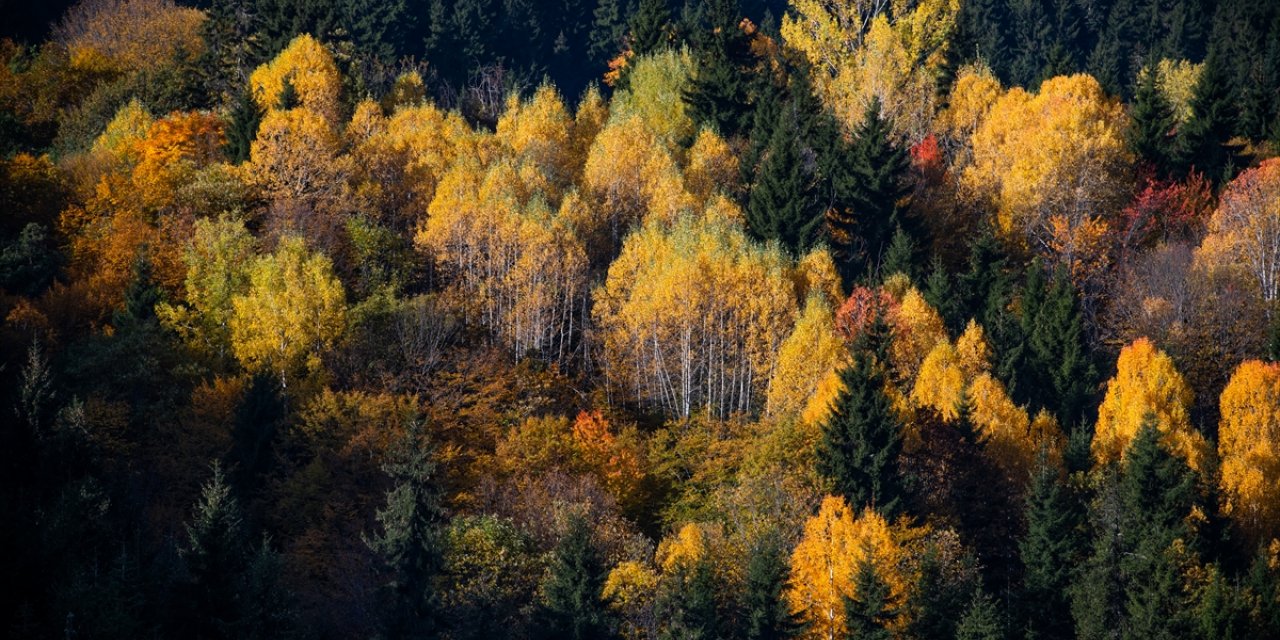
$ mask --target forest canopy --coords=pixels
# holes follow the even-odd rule
[[[302,0],[82,0],[0,6],[0,412],[0,570],[14,595],[0,603],[0,625],[10,637],[826,639],[1274,638],[1280,631],[1280,4],[1242,0]]]

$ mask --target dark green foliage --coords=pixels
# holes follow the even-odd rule
[[[589,53],[593,62],[600,65],[606,64],[621,48],[627,25],[623,17],[624,0],[598,0],[594,12],[595,19],[591,35]]]
[[[988,595],[979,590],[958,624],[955,636],[957,640],[1000,640],[1005,637],[1000,622],[996,602]]]
[[[789,564],[783,547],[776,533],[772,532],[762,536],[755,544],[746,569],[745,586],[741,608],[741,635],[744,640],[783,640],[794,637],[800,632],[803,626],[797,616],[792,613],[784,595],[789,573]]]
[[[38,223],[32,222],[27,224],[13,241],[0,248],[0,289],[10,294],[34,297],[42,293],[53,281],[60,266],[61,258],[59,253],[52,245],[46,227]]]
[[[256,102],[248,88],[237,93],[225,132],[227,142],[225,148],[225,152],[229,161],[234,164],[241,164],[249,159],[252,142],[256,139],[258,129],[265,112]],[[291,82],[286,82],[284,93],[295,91]]]
[[[543,637],[582,640],[609,637],[609,614],[600,597],[607,571],[592,542],[590,526],[584,516],[574,515],[568,524],[568,528],[553,552],[547,580],[543,587],[544,599],[541,612]]]
[[[855,597],[846,599],[845,605],[846,623],[850,639],[883,640],[890,640],[893,636],[889,629],[894,622],[898,614],[891,606],[888,600],[890,593],[889,587],[879,575],[872,560],[864,555],[857,567],[854,585]],[[864,554],[871,554],[871,549],[863,549]]]
[[[1077,627],[1077,637],[1091,638],[1109,636],[1118,629],[1123,637],[1185,637],[1189,632],[1190,618],[1183,607],[1182,578],[1171,548],[1179,538],[1192,555],[1200,546],[1186,520],[1198,501],[1193,471],[1161,445],[1153,417],[1149,417],[1128,449],[1121,470],[1106,477],[1092,513],[1094,535],[1092,553],[1072,591],[1072,608]]]
[[[366,543],[380,557],[387,580],[385,627],[389,636],[400,638],[432,638],[438,632],[439,600],[435,582],[442,565],[440,528],[444,519],[439,482],[436,477],[436,466],[422,426],[418,421],[411,421],[397,443],[391,460],[383,469],[394,484],[386,496],[386,505],[376,513],[380,532]]]
[[[954,287],[947,268],[939,257],[935,255],[930,263],[929,274],[924,282],[923,295],[928,303],[939,313],[948,331],[952,334],[957,335],[962,332],[968,319],[963,311],[963,303]]]
[[[637,10],[630,19],[629,26],[632,52],[638,56],[645,55],[666,48],[669,44],[669,37],[671,17],[667,0],[639,0],[639,5]]]
[[[916,247],[914,241],[904,230],[901,225],[896,225],[892,238],[885,252],[883,261],[881,265],[881,275],[886,278],[896,274],[904,274],[914,281],[918,280],[916,261]]]
[[[888,519],[892,519],[902,507],[905,491],[903,480],[899,475],[898,458],[902,448],[901,426],[885,392],[883,365],[889,333],[882,319],[877,318],[873,327],[854,344],[851,363],[840,372],[841,388],[822,427],[822,434],[817,455],[817,471],[829,483],[835,494],[842,496],[855,511],[868,506],[878,510]]]
[[[678,567],[660,595],[657,605],[658,614],[664,625],[659,637],[663,640],[714,640],[720,637],[722,624],[716,601],[717,587],[712,560],[704,557],[689,566]]]
[[[1088,351],[1081,308],[1074,286],[1064,272],[1056,272],[1051,283],[1045,283],[1042,268],[1038,262],[1033,262],[1029,269],[1021,300],[1021,335],[1026,341],[1016,355],[1022,360],[1016,365],[1014,384],[1010,385],[1016,401],[1051,410],[1064,428],[1070,430],[1086,421],[1085,411],[1096,391],[1097,374]]]
[[[1230,179],[1238,167],[1237,150],[1230,142],[1236,127],[1236,117],[1234,113],[1234,99],[1221,55],[1212,52],[1205,62],[1191,102],[1192,116],[1182,129],[1181,152],[1189,170],[1199,171],[1212,181],[1224,182]]]
[[[231,431],[233,445],[227,460],[230,473],[239,495],[250,497],[255,495],[275,464],[275,442],[286,418],[288,407],[278,380],[273,375],[262,373],[253,377],[237,408]]]
[[[1022,588],[1020,594],[1020,622],[1028,637],[1051,639],[1065,639],[1074,637],[1068,596],[1074,569],[1077,565],[1082,545],[1080,530],[1082,514],[1070,492],[1059,477],[1060,472],[1048,462],[1047,455],[1042,454],[1027,491],[1026,506],[1026,532],[1018,544],[1022,570]]]
[[[878,100],[873,100],[867,109],[863,120],[854,131],[852,146],[843,152],[831,170],[835,207],[839,214],[833,217],[832,224],[838,256],[838,266],[848,285],[869,268],[882,264],[895,229],[900,225],[914,242],[919,236],[905,216],[900,214],[902,202],[911,192],[907,180],[910,164],[907,151],[896,146],[891,139],[891,124],[883,117]]]
[[[757,173],[756,183],[751,191],[746,214],[748,226],[753,235],[762,240],[776,240],[793,255],[802,255],[816,242],[824,218],[822,205],[818,196],[818,178],[814,164],[805,160],[802,148],[788,110],[783,110]]]
[[[199,64],[202,73],[205,92],[217,103],[227,102],[242,93],[252,70],[265,59],[266,53],[262,41],[260,16],[256,0],[212,0],[205,9],[206,19],[202,27],[202,35],[205,45]]]
[[[741,16],[736,0],[710,0],[701,7],[704,17],[695,36],[695,76],[682,96],[695,123],[710,127],[727,139],[745,132],[750,124],[750,89],[755,61],[748,37],[739,26]]]
[[[906,604],[909,634],[913,637],[924,638],[953,638],[962,613],[973,600],[980,585],[980,578],[971,557],[965,556],[959,569],[945,565],[938,547],[930,545],[920,562],[919,576]]]
[[[176,632],[186,637],[201,638],[281,638],[291,630],[291,611],[288,597],[279,584],[280,562],[265,540],[258,548],[251,544],[239,505],[224,477],[220,467],[215,466],[213,478],[205,485],[190,522],[186,528],[186,542],[179,551],[189,577],[179,593],[180,606]]]
[[[1148,72],[1141,75],[1133,105],[1129,112],[1130,122],[1126,134],[1128,146],[1138,158],[1150,164],[1160,177],[1169,177],[1181,165],[1176,140],[1172,135],[1176,125],[1174,110],[1157,87],[1155,73]]]

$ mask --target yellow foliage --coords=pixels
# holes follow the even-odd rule
[[[832,0],[792,0],[782,23],[781,32],[788,46],[802,54],[814,68],[814,88],[843,125],[849,129],[861,121],[872,98],[879,99],[885,114],[892,118],[897,136],[908,141],[920,140],[928,131],[936,101],[936,81],[945,64],[949,38],[954,27],[960,0],[928,0],[911,4],[895,3],[892,22],[885,2],[874,0],[843,2]]]
[[[196,221],[193,235],[185,256],[187,268],[185,284],[186,305],[159,304],[156,310],[161,321],[179,335],[193,351],[200,354],[216,365],[224,363],[231,353],[231,320],[233,313],[232,297],[243,293],[249,284],[248,269],[254,254],[254,240],[242,223],[223,218],[216,221],[201,219]]]
[[[310,109],[298,108],[285,111],[271,110],[262,120],[257,138],[251,144],[248,173],[270,199],[292,201],[339,202],[348,191],[347,180],[353,169],[349,156],[341,155],[342,141],[328,120]]]
[[[204,51],[204,44],[200,32],[205,20],[204,12],[193,8],[179,7],[171,0],[107,0],[94,2],[81,2],[70,10],[55,30],[55,38],[68,48],[73,65],[80,68],[131,71],[152,70],[173,62],[180,54],[195,59]]]
[[[710,202],[713,194],[725,194],[732,195],[738,192],[740,175],[739,163],[736,154],[724,140],[709,130],[703,129],[688,152],[689,158],[684,175],[688,190],[701,206],[707,206]]]
[[[250,372],[269,371],[279,376],[282,387],[287,386],[288,379],[300,371],[315,372],[321,369],[320,356],[336,344],[346,328],[345,293],[341,284],[333,274],[331,261],[322,254],[309,252],[301,238],[284,237],[275,253],[257,258],[249,267],[249,286],[246,292],[232,298],[233,316],[229,319],[233,352],[244,368]]]
[[[717,416],[754,410],[760,401],[781,344],[791,327],[797,305],[788,285],[790,264],[777,249],[754,246],[738,225],[683,217],[670,226],[652,220],[628,237],[618,258],[611,265],[604,285],[596,290],[593,312],[602,349],[602,365],[609,380],[643,403],[685,418],[698,410]]]
[[[959,405],[966,386],[966,376],[960,365],[956,350],[949,342],[944,340],[936,345],[924,360],[911,392],[911,398],[917,405],[930,407],[938,411],[945,420],[953,420],[959,416]]]
[[[684,193],[680,172],[676,164],[639,117],[620,118],[616,115],[596,138],[589,152],[582,182],[598,205],[614,240],[622,238],[632,225],[644,219],[651,209],[659,209],[663,217],[675,218],[669,210],[673,204],[678,206]]]
[[[999,97],[971,138],[973,163],[964,169],[962,181],[971,192],[996,204],[998,231],[1009,241],[1045,254],[1056,264],[1095,266],[1105,257],[1096,240],[1100,226],[1126,202],[1131,188],[1128,168],[1133,160],[1124,143],[1125,116],[1120,101],[1106,95],[1096,80],[1085,74],[1047,79],[1035,95],[1016,88]],[[1087,277],[1099,275],[1091,270]]]
[[[620,563],[611,570],[605,582],[602,592],[603,598],[609,602],[612,607],[625,609],[641,602],[649,602],[658,584],[659,576],[646,565],[634,561],[625,561]]]
[[[845,599],[857,597],[855,579],[858,565],[865,560],[871,562],[880,577],[890,587],[886,605],[896,607],[903,603],[909,586],[909,577],[904,567],[905,551],[898,541],[896,533],[878,513],[868,508],[856,520],[843,498],[828,496],[823,499],[819,512],[805,523],[801,539],[792,554],[790,575],[786,596],[793,612],[808,624],[802,637],[820,639],[846,637]]]
[[[1210,233],[1204,244],[1219,246],[1218,257],[1228,264],[1233,263],[1246,270],[1256,282],[1263,299],[1270,303],[1280,298],[1280,159],[1272,158],[1255,167],[1241,173],[1224,190],[1209,225]]]
[[[264,110],[278,110],[282,108],[281,102],[287,82],[292,84],[299,106],[320,115],[330,124],[337,124],[340,111],[341,77],[332,56],[326,47],[307,33],[294,38],[287,47],[271,61],[260,66],[252,73],[249,80],[256,100]]]
[[[1280,364],[1252,360],[1243,363],[1236,369],[1221,396],[1218,452],[1221,462],[1221,485],[1226,498],[1225,512],[1236,520],[1253,543],[1263,542],[1280,534],[1280,504],[1276,499],[1280,492]]]
[[[1192,113],[1191,103],[1205,63],[1193,63],[1187,60],[1177,60],[1161,59],[1157,66],[1157,86],[1167,103],[1172,106],[1177,122],[1183,124],[1190,120]]]
[[[956,341],[956,352],[959,365],[967,379],[972,379],[982,373],[990,372],[991,366],[992,351],[988,343],[982,326],[971,319],[962,334]]]
[[[154,120],[151,113],[135,98],[119,109],[104,131],[95,141],[92,147],[93,153],[104,153],[116,160],[132,165],[138,161],[139,157],[138,145],[146,136]]]
[[[1185,459],[1193,469],[1200,469],[1205,447],[1204,439],[1190,424],[1188,409],[1192,400],[1192,391],[1177,370],[1168,355],[1159,350],[1147,338],[1140,338],[1122,349],[1117,364],[1117,373],[1108,383],[1105,397],[1101,405],[1092,446],[1093,455],[1099,464],[1120,460],[1147,417],[1152,416],[1166,446]]]
[[[688,570],[704,559],[709,555],[711,542],[705,527],[694,523],[685,523],[675,535],[664,538],[659,544],[656,554],[663,572],[668,574],[683,570]]]
[[[496,139],[508,149],[520,163],[529,167],[525,182],[554,201],[558,201],[563,189],[567,188],[574,175],[574,163],[575,157],[572,138],[573,121],[557,91],[551,85],[542,85],[528,101],[521,103],[515,95],[509,99],[507,109],[497,122]]]
[[[687,114],[683,93],[689,83],[693,62],[688,51],[663,50],[640,58],[632,62],[633,66],[628,78],[628,88],[615,94],[611,103],[612,123],[637,118],[666,152],[674,155],[693,138],[695,132],[693,119]]]
[[[904,382],[912,380],[916,377],[924,360],[937,344],[948,340],[944,324],[939,314],[924,298],[917,289],[911,287],[903,294],[899,305],[891,308],[889,320],[893,335],[890,351],[890,358],[898,380]]]
[[[985,119],[989,110],[1004,93],[999,81],[988,67],[979,63],[965,65],[959,71],[948,99],[948,107],[939,113],[936,126],[953,145],[968,145],[971,137]],[[966,164],[969,158],[967,152],[959,160],[958,165]]]
[[[835,332],[833,311],[824,296],[815,294],[808,297],[804,308],[791,332],[779,349],[773,374],[769,382],[766,409],[770,415],[787,416],[799,414],[818,390],[823,379],[840,365],[845,349],[843,342]]]

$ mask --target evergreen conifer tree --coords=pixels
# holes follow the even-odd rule
[[[1067,489],[1059,478],[1059,471],[1049,463],[1047,455],[1041,452],[1026,497],[1026,531],[1018,546],[1023,572],[1023,580],[1021,592],[1021,622],[1028,636],[1048,640],[1073,638],[1073,632],[1068,594],[1081,543],[1077,532],[1080,524],[1080,513]]]
[[[1170,135],[1176,124],[1176,117],[1172,106],[1168,104],[1156,83],[1156,72],[1150,68],[1141,75],[1130,113],[1130,122],[1126,134],[1128,146],[1135,155],[1152,165],[1159,177],[1167,177],[1173,174],[1179,164],[1176,146]]]
[[[760,164],[756,183],[750,194],[746,215],[748,226],[754,236],[762,240],[776,240],[794,255],[801,255],[816,242],[823,220],[823,212],[817,198],[816,177],[802,156],[794,125],[784,109],[781,121],[775,126],[772,139]]]
[[[252,142],[256,139],[258,129],[264,112],[254,99],[250,91],[246,88],[237,94],[226,130],[226,141],[225,152],[229,160],[234,164],[241,164],[249,159]]]
[[[889,602],[890,588],[880,576],[874,564],[868,556],[864,556],[858,564],[855,576],[855,597],[845,599],[846,623],[850,638],[870,640],[890,640],[893,636],[889,629],[898,615]],[[865,549],[864,553],[870,554],[870,549]]]
[[[832,189],[835,196],[837,214],[831,216],[832,238],[840,253],[840,268],[847,284],[852,283],[861,272],[856,260],[862,256],[872,265],[881,264],[897,224],[901,224],[910,238],[918,239],[920,235],[899,212],[900,204],[911,191],[906,179],[910,166],[907,151],[892,144],[890,123],[882,116],[879,100],[872,100],[865,113],[864,118],[854,132],[852,145],[832,169]],[[862,251],[858,252],[855,242],[860,244]]]
[[[956,640],[1001,640],[1005,637],[1000,622],[995,600],[985,593],[978,591],[961,618],[956,628]]]
[[[609,626],[608,613],[600,597],[606,572],[591,539],[590,527],[584,516],[576,515],[570,519],[567,531],[553,552],[547,582],[543,585],[544,600],[541,615],[544,636],[548,638],[563,638],[571,640],[584,640],[608,637]]]
[[[868,506],[878,509],[887,519],[892,519],[902,507],[905,491],[897,465],[902,446],[901,426],[886,394],[883,367],[888,331],[882,319],[877,318],[873,326],[855,342],[850,364],[840,372],[841,388],[823,425],[817,456],[817,470],[830,484],[836,494],[843,496],[855,511]]]
[[[667,0],[640,0],[637,11],[633,14],[629,22],[632,52],[637,56],[645,55],[666,48],[670,44],[668,39],[670,28],[671,16]]]
[[[789,566],[778,536],[771,532],[760,537],[756,542],[746,569],[744,594],[742,605],[742,637],[746,640],[783,640],[794,637],[801,631],[802,625],[796,615],[792,613],[784,595],[788,577]]]
[[[386,505],[376,513],[381,531],[366,543],[381,559],[388,576],[388,611],[385,622],[389,636],[405,638],[432,638],[438,629],[439,596],[434,583],[442,565],[442,551],[439,530],[444,519],[434,461],[420,423],[412,421],[396,445],[393,460],[383,468],[395,484],[387,494]]]
[[[683,98],[695,122],[712,128],[725,138],[732,138],[746,131],[750,123],[750,88],[753,83],[751,70],[755,62],[748,37],[738,25],[741,18],[736,0],[709,0],[702,8],[706,19],[695,40],[696,73],[683,93]]]

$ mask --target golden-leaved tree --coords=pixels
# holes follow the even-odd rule
[[[670,225],[653,219],[628,237],[618,258],[609,268],[606,282],[596,290],[593,312],[602,353],[601,363],[611,384],[646,405],[683,418],[701,410],[715,417],[756,410],[771,373],[778,349],[791,327],[798,304],[789,285],[791,264],[776,248],[759,247],[750,241],[738,223],[684,216]]]
[[[962,181],[971,192],[995,205],[998,231],[1006,240],[1045,256],[1051,264],[1066,268],[1079,286],[1094,284],[1110,261],[1110,233],[1114,218],[1129,196],[1132,158],[1124,143],[1125,114],[1120,100],[1107,96],[1094,78],[1081,74],[1053,78],[1044,82],[1036,94],[1016,87],[997,99],[971,137],[973,161],[963,172]]]
[[[231,357],[231,321],[234,313],[233,298],[244,293],[249,285],[249,268],[255,253],[255,241],[241,222],[224,217],[218,220],[201,219],[196,222],[190,245],[186,252],[185,305],[163,303],[157,306],[157,313],[163,323],[177,333],[194,353],[198,354],[216,369],[225,369]]]
[[[346,329],[347,309],[343,287],[334,275],[331,261],[324,254],[310,252],[301,238],[287,236],[281,239],[275,253],[256,258],[248,268],[249,285],[244,293],[232,296],[233,313],[229,322],[233,353],[244,368],[251,372],[270,372],[278,377],[282,387],[287,387],[289,380],[297,375],[318,372],[321,367],[321,356],[338,342]]]
[[[1225,248],[1225,252],[1252,275],[1264,300],[1273,304],[1280,295],[1280,158],[1274,158],[1240,174],[1223,191],[1217,211],[1213,215],[1210,222],[1211,237],[1205,244],[1219,243]]]
[[[258,67],[250,76],[250,86],[260,107],[265,110],[286,110],[297,107],[305,108],[323,117],[332,125],[337,125],[339,117],[342,79],[332,56],[327,48],[307,33],[296,37],[271,61]],[[290,98],[297,104],[285,104]]]
[[[1221,463],[1221,483],[1226,499],[1226,510],[1254,544],[1265,542],[1280,533],[1280,503],[1276,500],[1280,492],[1280,364],[1252,360],[1243,363],[1237,368],[1221,396],[1218,451]]]
[[[1193,469],[1201,469],[1206,445],[1203,437],[1190,425],[1189,408],[1192,401],[1192,391],[1174,365],[1172,359],[1146,338],[1141,338],[1122,348],[1119,356],[1116,375],[1108,383],[1105,397],[1100,407],[1092,447],[1095,460],[1101,464],[1120,460],[1145,421],[1153,419],[1165,445],[1185,459]]]
[[[792,610],[806,625],[802,637],[826,640],[847,637],[845,600],[857,597],[856,578],[858,568],[863,561],[870,562],[889,589],[886,605],[893,609],[904,604],[910,580],[904,564],[907,555],[896,532],[877,511],[868,509],[856,517],[843,498],[828,496],[823,499],[818,512],[804,524],[802,536],[791,557],[791,569],[786,596]]]
[[[933,118],[936,104],[936,82],[945,65],[949,42],[960,5],[959,0],[928,0],[912,3],[883,0],[792,0],[780,30],[787,46],[801,53],[814,68],[814,86],[828,107],[846,127],[851,128],[860,122],[873,98],[879,101],[899,137],[913,143],[924,137]]]

